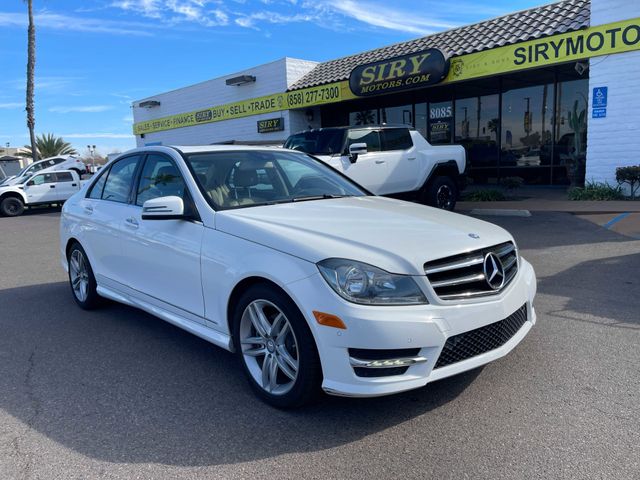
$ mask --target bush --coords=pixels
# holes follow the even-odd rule
[[[629,166],[627,167],[618,167],[616,170],[616,180],[620,186],[627,184],[629,185],[631,194],[631,199],[634,199],[636,191],[640,188],[640,166]]]
[[[521,187],[524,182],[524,179],[520,177],[514,176],[512,177],[505,177],[500,180],[500,184],[509,191],[514,190],[520,187]]]
[[[595,182],[587,182],[584,187],[577,187],[569,189],[568,194],[569,200],[574,200],[578,201],[583,200],[597,200],[601,201],[618,200],[624,199],[621,186],[612,186],[607,183]]]
[[[466,201],[478,202],[497,201],[505,201],[505,196],[501,191],[494,189],[485,189],[472,192],[465,196]]]

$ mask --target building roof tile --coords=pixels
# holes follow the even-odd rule
[[[560,2],[529,9],[478,23],[434,34],[413,40],[399,43],[353,55],[321,63],[292,85],[290,90],[315,86],[347,79],[352,69],[359,65],[432,48],[439,48],[445,55],[457,56],[561,33],[578,30],[589,26],[590,16],[590,0],[565,0]]]

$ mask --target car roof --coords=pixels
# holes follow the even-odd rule
[[[404,124],[370,124],[366,125],[337,126],[329,127],[325,127],[308,129],[296,132],[296,134],[311,132],[317,132],[331,130],[351,130],[374,129],[378,130],[387,129],[395,129],[402,128],[412,130],[414,130],[414,127]]]

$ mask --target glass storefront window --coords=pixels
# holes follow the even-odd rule
[[[535,86],[508,90],[503,93],[502,106],[502,149],[500,163],[500,177],[515,176],[522,177],[528,184],[550,184],[550,174],[553,109],[553,96],[554,88],[553,83]]]
[[[357,111],[349,113],[349,124],[352,126],[363,125],[378,124],[379,122],[377,109],[368,109],[366,110]]]
[[[421,103],[419,104],[415,104],[415,124],[414,126],[419,133],[426,139],[428,138],[427,131],[428,116],[427,113],[427,103]]]
[[[570,182],[573,176],[573,182],[579,184],[584,181],[584,168],[586,157],[586,138],[588,103],[587,99],[588,91],[588,79],[581,79],[571,81],[559,82],[557,86],[557,104],[555,126],[555,137],[556,141],[553,151],[553,184],[565,184]]]
[[[407,105],[381,108],[380,111],[381,119],[382,123],[397,125],[404,125],[413,126],[412,104]]]
[[[431,144],[444,144],[451,143],[453,132],[453,110],[452,101],[444,101],[446,102],[429,103],[428,139]]]
[[[482,183],[497,177],[497,167],[499,154],[498,143],[499,115],[499,96],[495,94],[469,98],[457,99],[455,103],[455,114],[456,122],[454,143],[464,146],[467,154],[467,158],[471,165],[472,169],[471,175]]]

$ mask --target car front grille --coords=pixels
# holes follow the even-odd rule
[[[487,325],[483,327],[459,334],[448,338],[438,359],[434,368],[435,369],[456,363],[490,351],[500,347],[506,343],[517,333],[527,320],[527,305],[525,304],[514,313],[503,320]]]
[[[425,273],[438,297],[443,300],[456,300],[496,294],[506,287],[517,274],[518,264],[516,246],[511,242],[506,242],[495,246],[449,257],[425,263],[424,267]],[[495,255],[494,259],[499,259],[504,275],[504,282],[496,287],[489,284],[485,275],[485,263],[492,260],[487,257],[491,254]]]

